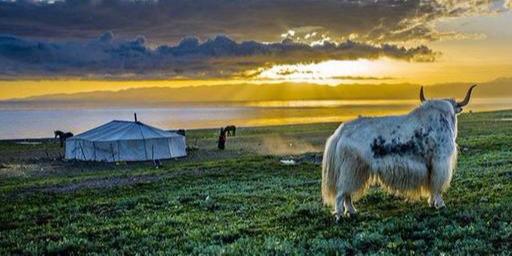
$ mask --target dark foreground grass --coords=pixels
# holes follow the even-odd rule
[[[88,173],[43,177],[5,178],[0,184],[0,254],[77,254],[88,253],[129,254],[142,253],[165,254],[363,254],[371,253],[426,254],[510,254],[512,249],[512,122],[501,120],[512,116],[511,112],[468,114],[460,119],[460,154],[458,167],[451,187],[445,197],[447,208],[439,211],[428,208],[426,202],[407,202],[386,194],[375,188],[355,206],[361,211],[358,216],[335,223],[329,209],[321,205],[320,196],[320,165],[306,161],[294,166],[281,165],[277,156],[243,156],[231,159],[192,162],[180,161],[176,165],[168,164],[159,169],[136,165],[132,167],[104,166]],[[129,178],[152,177],[145,182],[107,188],[88,188],[65,192],[55,192],[50,188],[63,187],[93,179]],[[293,133],[300,138],[302,130],[294,128]],[[315,129],[313,125],[303,128],[308,133]],[[265,131],[257,130],[249,136],[256,136]]]

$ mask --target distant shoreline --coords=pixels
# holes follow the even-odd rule
[[[283,128],[297,126],[314,126],[331,124],[336,123],[341,123],[344,121],[334,121],[330,122],[318,122],[304,123],[282,124],[278,124],[256,125],[237,125],[237,127],[245,129],[256,129],[261,128],[259,129],[272,128],[279,128],[279,127]],[[56,140],[52,137],[26,138],[7,138],[1,139],[0,137],[0,142],[12,142],[16,143],[23,142],[46,142]],[[218,127],[211,126],[213,127],[194,128],[186,129],[188,131],[215,132],[218,130]],[[486,113],[492,113],[507,112],[512,111],[512,108],[505,109],[488,111],[474,111],[473,113],[485,114]],[[466,115],[471,113],[466,111],[461,115]],[[178,129],[171,129],[170,131],[175,131]]]

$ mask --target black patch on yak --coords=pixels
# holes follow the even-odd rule
[[[432,130],[430,127],[428,130],[418,129],[414,131],[414,133],[408,141],[402,143],[399,138],[393,138],[389,143],[381,135],[375,138],[370,146],[372,151],[375,158],[383,157],[389,155],[399,155],[401,156],[409,154],[410,155],[423,155],[427,153],[428,136]]]

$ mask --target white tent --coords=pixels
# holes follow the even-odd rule
[[[73,159],[91,161],[106,161],[110,162],[119,161],[140,161],[164,159],[186,156],[186,145],[185,136],[172,132],[165,131],[139,122],[123,121],[114,120],[101,126],[72,137],[66,140],[65,155],[65,159]]]

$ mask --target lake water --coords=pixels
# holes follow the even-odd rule
[[[290,101],[250,102],[236,105],[230,104],[175,106],[147,108],[124,108],[120,107],[102,108],[81,108],[49,107],[33,106],[29,104],[21,104],[0,103],[0,139],[33,138],[52,137],[54,130],[70,131],[77,134],[112,120],[133,120],[133,112],[137,113],[139,121],[165,129],[179,129],[206,128],[219,127],[231,124],[239,126],[253,126],[329,122],[338,122],[353,118],[359,115],[374,116],[389,114],[398,114],[407,112],[419,103],[415,100],[387,101],[349,101],[342,100],[338,101]],[[504,99],[474,99],[466,110],[479,111],[485,111],[503,109],[512,109],[512,98]]]

